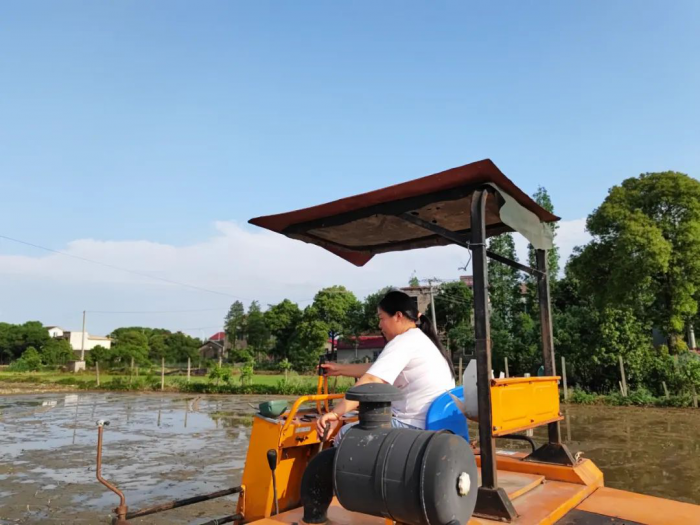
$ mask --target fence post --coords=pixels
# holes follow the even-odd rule
[[[621,378],[622,382],[621,385],[622,391],[622,395],[626,398],[628,394],[627,385],[624,367],[623,359],[621,355],[619,356],[619,361],[621,374]]]
[[[563,384],[564,394],[564,401],[568,401],[568,397],[567,376],[566,370],[565,357],[563,356],[561,357],[562,371]]]
[[[129,380],[129,384],[131,387],[132,382],[134,367],[134,359],[135,358],[131,357],[130,369]]]
[[[457,384],[460,385],[462,384],[463,361],[463,359],[461,356],[459,359],[459,371],[457,380]]]
[[[510,378],[509,373],[508,358],[506,357],[504,358],[505,364],[505,374],[506,378]]]
[[[165,371],[165,361],[164,357],[162,357],[161,362],[161,391],[165,390],[164,389],[165,377],[164,373]]]
[[[698,408],[698,397],[697,395],[695,386],[693,384],[692,388],[693,402],[693,406],[694,408]]]
[[[666,399],[669,399],[669,392],[666,384],[665,381],[662,381],[662,385],[664,390]]]
[[[191,366],[191,358],[188,357],[187,374],[187,382],[190,382]]]
[[[99,362],[97,361],[95,362],[96,372],[96,384],[99,388],[100,384]]]

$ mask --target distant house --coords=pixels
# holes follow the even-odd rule
[[[51,338],[67,340],[75,352],[81,352],[84,343],[84,349],[86,353],[98,346],[101,346],[107,349],[111,349],[111,339],[107,337],[92,335],[85,331],[85,337],[83,342],[83,331],[67,331],[58,326],[47,326],[46,328]]]
[[[370,362],[376,360],[386,344],[385,338],[381,335],[363,335],[356,339],[347,340],[342,340],[336,343],[337,353],[337,361],[346,363],[356,361],[365,361]]]
[[[87,352],[98,346],[101,346],[107,349],[111,349],[111,339],[107,337],[92,335],[85,331],[84,346],[84,350]],[[64,331],[60,338],[68,340],[73,350],[79,353],[83,348],[83,331]]]
[[[55,338],[60,338],[64,335],[64,331],[61,327],[57,326],[47,326],[46,328],[48,331],[50,337]]]
[[[231,346],[224,331],[213,334],[199,349],[199,354],[204,359],[220,359],[218,358],[227,359]]]

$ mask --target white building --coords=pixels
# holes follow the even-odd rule
[[[64,333],[64,331],[61,327],[57,326],[48,326],[46,327],[49,333],[49,336],[53,338],[62,338]]]
[[[66,339],[69,343],[74,351],[80,352],[83,347],[83,331],[67,331],[57,326],[48,326],[47,329],[51,338]],[[89,351],[97,346],[101,346],[107,349],[111,349],[111,339],[107,337],[92,335],[85,331],[84,350]]]

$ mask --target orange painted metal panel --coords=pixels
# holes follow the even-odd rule
[[[552,464],[522,461],[520,457],[509,457],[497,455],[496,459],[498,472],[504,471],[543,475],[549,481],[559,481],[582,485],[597,487],[603,487],[603,474],[591,460],[586,459],[572,467]],[[480,456],[476,456],[477,465],[480,466]]]
[[[633,521],[650,525],[700,525],[700,506],[609,488],[601,488],[576,508],[580,510]]]
[[[560,412],[558,384],[559,376],[547,377],[496,379],[491,381],[491,391],[493,418],[492,435],[499,436],[535,427],[563,419]]]

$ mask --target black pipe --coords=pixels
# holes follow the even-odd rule
[[[321,524],[327,522],[327,511],[333,499],[333,468],[335,456],[337,449],[333,446],[315,455],[306,468],[301,481],[301,500],[303,507],[303,522],[310,524]]]
[[[239,486],[219,491],[205,495],[188,498],[181,500],[176,500],[155,506],[130,512],[126,514],[126,519],[130,519],[144,516],[156,513],[209,500],[237,493],[241,492],[242,488]]]
[[[232,515],[220,518],[217,518],[201,524],[199,525],[221,525],[227,523],[231,523],[235,521],[239,521],[243,519],[243,516],[240,514]]]
[[[528,436],[520,434],[507,434],[509,435],[498,436],[497,440],[498,439],[503,439],[520,440],[528,442],[530,444],[533,454],[537,448],[536,444],[532,438]]]

